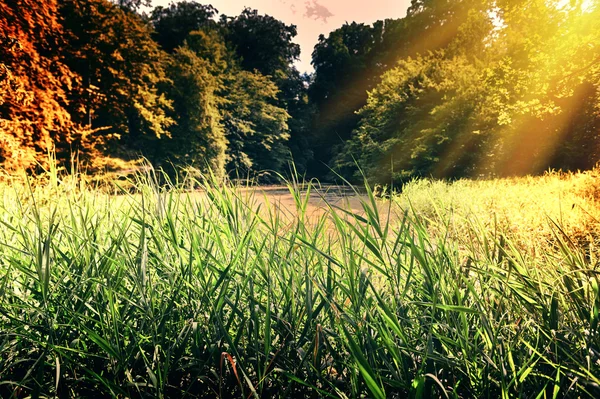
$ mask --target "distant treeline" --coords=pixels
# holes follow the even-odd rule
[[[267,171],[287,172],[291,160],[300,173],[330,179],[337,173],[352,180],[364,175],[378,183],[402,182],[418,176],[452,177],[538,173],[548,168],[588,169],[600,158],[600,0],[413,0],[405,18],[379,21],[371,26],[351,22],[319,39],[311,56],[315,73],[303,76],[294,66],[301,48],[293,42],[297,28],[248,8],[236,17],[221,15],[210,5],[184,1],[142,12],[149,1],[135,0],[0,0],[0,161],[5,169],[39,168],[52,150],[65,166],[75,158],[93,170],[120,167],[142,156],[162,168],[192,167],[200,171],[245,176]]]

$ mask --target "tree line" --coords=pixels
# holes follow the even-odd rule
[[[123,167],[141,156],[168,171],[183,167],[224,176],[243,176],[286,171],[292,161],[299,172],[326,179],[367,177],[378,183],[403,182],[418,176],[455,177],[538,173],[548,168],[588,169],[600,159],[600,8],[597,0],[413,0],[404,18],[379,21],[371,25],[348,23],[326,35],[321,35],[312,53],[313,74],[301,74],[295,67],[301,48],[293,42],[297,28],[248,7],[236,16],[220,15],[213,6],[186,0],[145,12],[150,1],[136,0],[0,0],[0,161],[6,170],[40,168],[50,150],[66,165],[75,158],[95,170]]]

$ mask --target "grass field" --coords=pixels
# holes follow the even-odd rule
[[[41,180],[7,179],[0,187],[0,397],[121,398],[297,397],[374,398],[551,398],[600,396],[600,337],[598,333],[600,302],[598,251],[600,232],[600,170],[586,173],[503,180],[442,182],[424,180],[411,183],[390,199],[378,199],[367,186],[354,195],[349,188],[324,187],[292,181],[287,188],[256,189],[204,182],[194,193],[158,185],[152,172],[137,177],[131,190],[109,192],[95,189],[82,178],[52,174]]]

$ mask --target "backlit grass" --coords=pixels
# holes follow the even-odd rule
[[[285,216],[260,194],[207,180],[199,182],[200,194],[158,185],[153,171],[132,182],[136,189],[113,193],[94,189],[81,178],[51,176],[37,183],[14,178],[0,189],[0,397],[109,397],[130,398],[259,397],[422,398],[597,397],[600,393],[599,281],[596,246],[596,174],[482,182],[414,182],[390,204],[374,197],[368,187],[355,210],[334,204],[319,213],[309,212],[314,185],[289,182],[294,217]]]

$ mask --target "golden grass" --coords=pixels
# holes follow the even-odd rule
[[[541,397],[550,389],[562,396],[598,397],[600,294],[596,242],[598,235],[598,171],[576,174],[550,174],[535,178],[447,182],[423,180],[406,185],[404,192],[389,199],[375,199],[368,187],[362,195],[332,194],[336,187],[312,187],[310,196],[293,181],[288,188],[231,186],[220,181],[194,182],[203,189],[193,192],[158,185],[152,172],[136,177],[129,190],[102,191],[85,178],[51,175],[41,179],[0,184],[0,247],[4,261],[0,266],[0,398],[25,390],[25,395],[83,397],[164,397],[324,397],[429,397]]]
[[[550,251],[555,243],[556,224],[573,244],[589,247],[589,254],[595,254],[600,236],[600,168],[592,171],[577,173],[550,172],[542,176],[509,178],[486,180],[460,180],[453,182],[426,180],[414,181],[406,186],[402,194],[394,198],[394,202],[402,209],[411,209],[429,222],[429,232],[434,233],[451,220],[450,226],[457,239],[471,230],[474,225],[493,234],[504,235],[528,252],[537,251]]]

